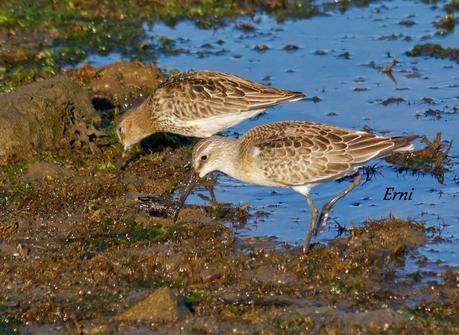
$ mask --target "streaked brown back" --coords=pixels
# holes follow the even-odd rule
[[[282,184],[291,186],[324,181],[339,178],[353,173],[355,169],[361,166],[366,162],[374,158],[384,156],[396,151],[405,149],[418,136],[396,137],[383,137],[364,132],[359,132],[317,123],[294,121],[272,123],[256,127],[239,139],[241,158],[248,165],[255,166],[262,171],[267,178]]]
[[[153,118],[170,115],[185,120],[193,120],[210,117],[227,113],[233,113],[265,109],[286,101],[304,98],[303,93],[286,91],[272,88],[252,82],[236,76],[219,72],[203,71],[197,72],[188,72],[171,77],[161,84],[146,104],[145,108],[151,110]]]

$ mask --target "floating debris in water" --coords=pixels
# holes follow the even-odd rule
[[[408,42],[412,40],[412,37],[408,35],[405,35],[401,33],[397,34],[391,33],[393,34],[384,35],[377,37],[376,40],[383,40],[388,41],[403,40]]]
[[[328,52],[324,50],[320,49],[316,49],[314,52],[315,55],[323,56],[328,54]]]
[[[444,48],[439,44],[417,44],[414,48],[406,53],[407,56],[413,57],[426,56],[438,58],[447,59],[458,62],[459,64],[459,49],[453,48]]]
[[[310,101],[312,101],[314,103],[318,103],[323,100],[318,96],[311,96],[313,97],[308,97],[303,100]]]
[[[436,119],[440,119],[441,117],[442,111],[438,109],[429,109],[424,112],[424,115],[430,117],[434,117]]]
[[[434,109],[430,108],[424,112],[424,115],[428,117],[434,117],[435,119],[439,119],[443,117],[443,115],[454,115],[459,113],[459,108],[456,104],[456,106],[454,106],[449,110],[445,109],[450,107],[446,107],[442,110],[438,109]]]
[[[453,31],[454,31],[456,23],[456,19],[453,13],[449,13],[441,19],[439,21],[435,22],[435,26],[439,29],[441,29],[436,33],[441,35],[449,33]]]
[[[296,50],[300,49],[300,47],[294,44],[288,44],[286,45],[285,45],[283,49],[287,51],[298,51]]]
[[[356,87],[352,89],[354,90],[353,91],[357,92],[361,92],[368,91],[368,88],[366,87]]]
[[[398,23],[401,25],[408,26],[412,26],[416,24],[416,22],[414,20],[407,18],[402,20]]]
[[[448,167],[451,163],[448,157],[449,152],[452,146],[452,142],[445,144],[442,143],[442,136],[441,132],[438,132],[434,140],[430,141],[426,136],[422,136],[422,142],[427,145],[425,148],[409,153],[397,153],[385,158],[386,161],[398,167],[399,172],[411,170],[412,171],[424,173],[429,173],[436,177],[439,183],[444,184],[444,174],[449,171]]]
[[[343,58],[347,60],[351,59],[351,53],[349,51],[345,51],[341,53],[336,56],[338,58]]]
[[[257,29],[252,24],[241,22],[240,22],[236,24],[236,28],[244,32],[253,32]]]
[[[391,104],[399,104],[406,101],[404,99],[400,97],[390,97],[385,99],[381,102],[382,105],[387,106]]]
[[[421,101],[422,104],[427,104],[434,105],[438,103],[433,98],[429,97],[428,97],[424,97]]]
[[[264,52],[270,49],[269,48],[266,44],[258,44],[253,48],[258,52]]]
[[[398,62],[396,59],[397,58],[393,58],[390,64],[386,67],[385,72],[388,77],[395,83],[397,84],[397,81],[392,71],[394,67]]]

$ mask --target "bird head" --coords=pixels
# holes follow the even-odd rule
[[[116,133],[119,140],[123,147],[120,166],[123,169],[133,157],[132,152],[130,152],[131,147],[150,135],[156,132],[153,122],[148,116],[148,112],[138,107],[123,114],[116,122]]]
[[[228,141],[233,141],[227,138],[219,136],[213,136],[202,140],[196,144],[193,150],[192,157],[192,165],[195,172],[202,178],[209,173],[217,170],[221,170],[225,163],[225,157],[224,153],[225,149],[228,149]]]

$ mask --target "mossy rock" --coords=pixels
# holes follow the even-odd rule
[[[98,134],[94,127],[100,122],[100,118],[94,110],[87,92],[78,84],[65,76],[61,75],[56,77],[24,86],[14,92],[0,96],[0,165],[13,160],[26,159],[44,150],[51,150],[67,144],[80,144],[84,141],[88,142],[91,135]]]
[[[93,67],[88,64],[77,70],[72,70],[68,72],[71,77],[80,81],[89,88],[93,97],[93,102],[100,104],[105,102],[105,106],[99,106],[103,109],[108,106],[122,105],[127,102],[140,96],[150,94],[164,77],[160,70],[153,64],[145,64],[135,61],[133,62],[120,62],[102,67],[98,68]]]

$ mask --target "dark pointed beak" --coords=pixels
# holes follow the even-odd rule
[[[180,212],[186,200],[191,192],[195,187],[199,181],[201,179],[197,173],[193,172],[192,173],[190,179],[187,184],[185,191],[182,194],[178,202],[178,203],[173,219],[174,224],[177,220]]]
[[[128,161],[128,154],[123,148],[123,150],[120,160],[119,165],[121,170],[124,170],[127,165]]]
[[[128,150],[123,149],[123,151],[120,160],[120,169],[123,170],[125,169],[127,165],[135,156],[136,155]]]

